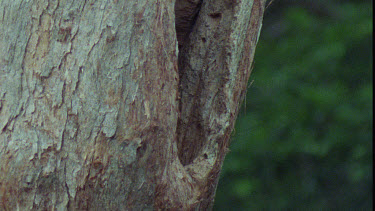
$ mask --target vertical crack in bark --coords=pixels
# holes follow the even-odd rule
[[[208,209],[212,206],[222,161],[224,156],[232,126],[231,95],[226,92],[232,88],[228,84],[230,76],[230,54],[230,36],[233,31],[232,24],[234,17],[236,4],[231,0],[206,0],[197,4],[198,8],[192,7],[189,0],[177,0],[175,5],[176,21],[176,32],[179,45],[178,65],[180,81],[180,115],[177,128],[177,140],[178,156],[182,165],[194,181],[194,188],[200,194],[197,196],[198,206],[204,210]],[[184,7],[180,5],[184,4],[189,6]],[[185,7],[186,11],[180,11]]]
[[[180,115],[177,128],[177,140],[178,156],[180,161],[194,181],[195,186],[200,194],[197,198],[201,208],[210,208],[215,194],[218,178],[223,160],[228,149],[230,137],[239,108],[240,101],[245,92],[256,45],[261,25],[265,0],[247,0],[242,1],[230,0],[205,0],[196,4],[199,8],[190,5],[194,0],[176,0],[175,10],[177,39],[179,44],[178,67],[179,71]]]
[[[185,44],[189,43],[189,36],[193,29],[198,17],[203,1],[204,0],[176,0],[175,5],[175,25],[179,51],[178,58],[179,78],[181,79],[183,76],[183,72],[185,65],[189,65],[185,61],[188,48]],[[183,134],[179,133],[181,124],[179,120],[177,131],[178,131],[178,142],[177,146],[178,150],[178,154],[181,162],[184,165],[188,164],[194,157],[194,153],[190,153],[186,151],[181,141]],[[199,135],[204,135],[200,132],[202,131],[202,126],[198,123],[202,121],[200,121],[199,112],[195,112],[190,116],[192,121],[199,122],[196,124],[192,125],[194,131],[200,133]],[[192,96],[192,101],[197,102],[199,95],[198,93]],[[197,92],[204,87],[199,87],[200,83],[198,81],[198,86],[195,91]],[[184,85],[180,79],[180,96],[181,94],[181,89]],[[200,146],[194,146],[195,149],[200,148]],[[181,111],[181,101],[179,106]],[[196,80],[200,78],[195,77]],[[191,135],[195,137],[197,136]]]
[[[220,128],[222,124],[215,126],[213,120],[222,114],[228,113],[228,106],[229,100],[224,90],[229,79],[228,49],[229,39],[232,29],[232,23],[235,11],[236,2],[226,0],[206,0],[202,2],[186,0],[177,0],[175,6],[177,39],[179,42],[179,54],[178,61],[180,81],[180,109],[181,115],[178,124],[178,143],[179,156],[181,163],[185,166],[191,164],[201,153],[203,158],[208,157],[212,158],[216,157],[217,151],[212,149],[216,148],[212,142],[207,146],[211,135],[218,132],[220,133],[226,129]],[[209,148],[210,152],[204,152],[205,148]]]
[[[204,0],[176,0],[175,5],[175,23],[176,33],[179,49],[181,51],[183,45],[189,34],[192,30],[198,16],[201,5],[203,1]]]

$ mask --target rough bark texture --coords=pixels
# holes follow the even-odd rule
[[[212,207],[219,174],[241,99],[244,94],[260,30],[264,6],[264,0],[178,0],[174,0],[142,1],[124,1],[120,0],[100,1],[47,0],[11,1],[0,0],[0,210],[99,210],[192,209],[205,210]]]

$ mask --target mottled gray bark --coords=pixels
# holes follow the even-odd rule
[[[228,148],[230,135],[250,73],[250,69],[261,26],[264,4],[264,0],[177,0],[175,17],[175,0],[141,1],[124,1],[120,0],[98,1],[49,0],[11,1],[0,0],[0,210],[94,210],[191,209],[207,210],[212,206],[222,161]]]

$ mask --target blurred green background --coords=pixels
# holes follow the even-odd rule
[[[274,0],[265,13],[261,36],[257,47],[253,72],[249,81],[254,81],[249,87],[232,138],[231,151],[227,155],[223,167],[215,200],[214,210],[372,210],[373,183],[372,176],[372,139],[373,117],[372,105],[373,99],[372,74],[372,1],[364,0],[293,0]]]

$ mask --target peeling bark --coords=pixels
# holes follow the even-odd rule
[[[49,0],[31,1],[0,1],[0,210],[51,210],[95,210],[192,209],[205,210],[211,208],[223,159],[228,148],[230,135],[250,73],[250,68],[259,35],[264,7],[264,1],[258,0],[176,0],[145,1],[53,1]]]

